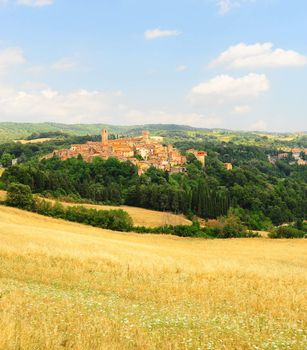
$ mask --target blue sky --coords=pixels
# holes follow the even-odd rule
[[[0,121],[25,121],[34,122],[51,121],[67,123],[88,123],[97,122],[115,124],[168,123],[188,124],[195,126],[251,130],[300,131],[307,129],[307,2],[303,0],[93,0],[0,0]]]

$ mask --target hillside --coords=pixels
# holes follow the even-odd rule
[[[307,246],[306,241],[248,240],[209,240],[181,239],[176,237],[128,234],[113,232],[53,219],[6,207],[0,207],[0,277],[0,349],[32,349],[58,349],[199,349],[304,349],[304,289],[306,285],[306,262]]]

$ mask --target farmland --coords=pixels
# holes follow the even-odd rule
[[[279,240],[257,239],[215,240],[186,239],[170,236],[128,234],[108,231],[54,219],[2,206],[0,212],[0,277],[0,349],[219,349],[303,349],[306,344],[306,312],[306,293],[307,245],[305,240]]]

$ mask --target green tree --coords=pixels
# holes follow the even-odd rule
[[[11,166],[12,164],[13,156],[9,153],[3,153],[2,157],[1,158],[1,162],[2,166],[6,168],[7,167]]]
[[[29,186],[18,183],[11,183],[8,188],[7,198],[6,203],[10,206],[16,207],[24,209],[31,210],[34,208],[34,204],[35,204],[31,190]]]

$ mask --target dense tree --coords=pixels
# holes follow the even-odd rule
[[[11,166],[12,164],[13,156],[9,153],[3,153],[1,157],[1,158],[0,162],[2,166],[6,168],[7,167]]]
[[[32,210],[34,206],[34,201],[33,196],[31,190],[29,186],[18,183],[11,183],[8,188],[7,199],[6,201],[8,205],[12,206],[29,210]]]

